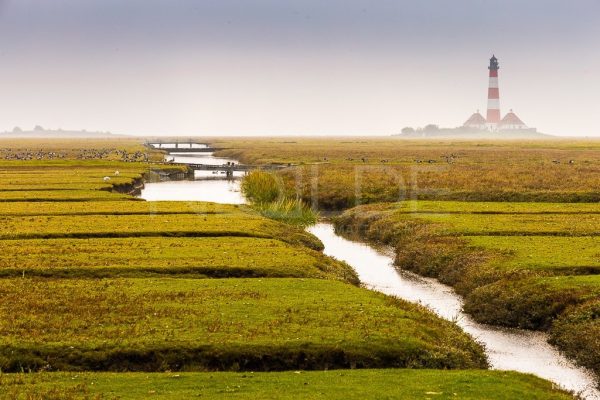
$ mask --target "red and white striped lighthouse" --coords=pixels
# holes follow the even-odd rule
[[[488,105],[486,122],[489,129],[496,130],[501,119],[500,114],[499,94],[498,77],[498,72],[499,66],[497,58],[493,55],[490,60],[489,71]]]

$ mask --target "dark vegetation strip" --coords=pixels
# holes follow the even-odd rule
[[[570,357],[600,374],[600,339],[600,299],[596,299],[586,303],[572,306],[555,321],[550,331],[550,342],[560,348]]]
[[[246,268],[231,266],[222,266],[202,265],[186,267],[146,267],[142,265],[134,268],[120,267],[88,267],[40,269],[33,269],[5,268],[0,268],[0,278],[33,277],[67,279],[90,279],[113,278],[151,278],[170,277],[186,279],[192,278],[196,279],[213,278],[217,279],[228,278],[282,278],[295,277],[284,270],[278,272],[271,270],[267,271],[260,268]],[[359,285],[358,279],[348,275],[347,282]],[[305,278],[301,274],[298,278]]]
[[[260,346],[228,344],[225,346],[192,346],[188,347],[148,345],[143,348],[73,348],[73,346],[51,346],[38,344],[33,348],[9,346],[0,346],[0,365],[3,372],[30,372],[44,370],[51,364],[53,370],[64,371],[142,371],[151,372],[174,371],[260,371],[317,370],[367,368],[426,368],[439,369],[472,368],[477,366],[450,358],[438,358],[419,348],[387,348],[374,345],[367,349],[353,349],[336,345],[320,345],[312,343],[291,344],[286,346],[267,344]]]

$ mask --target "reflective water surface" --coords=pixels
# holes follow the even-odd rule
[[[179,201],[183,200],[192,201],[201,201],[214,202],[228,204],[243,204],[245,200],[240,191],[240,178],[244,174],[240,172],[235,172],[233,179],[225,179],[225,173],[215,173],[212,171],[195,171],[195,180],[162,182],[158,183],[146,183],[141,195],[142,198],[153,201]],[[178,163],[186,163],[214,165],[222,165],[235,160],[224,158],[213,157],[211,153],[186,153],[184,154],[171,154],[165,157],[167,161],[172,160]]]
[[[183,181],[177,181],[154,183],[147,183],[142,191],[141,197],[147,200],[156,201],[202,201],[229,204],[244,204],[245,200],[240,191],[239,180],[234,179],[230,180],[220,179],[222,180],[205,180]]]
[[[593,374],[585,369],[578,367],[561,355],[557,350],[547,343],[547,334],[540,332],[499,328],[476,323],[467,315],[462,312],[462,300],[451,288],[432,279],[424,278],[408,272],[399,272],[393,265],[393,256],[364,244],[348,240],[336,234],[331,224],[321,223],[307,229],[325,244],[325,254],[346,262],[355,269],[364,285],[371,289],[421,304],[430,309],[441,317],[455,322],[485,347],[486,354],[493,369],[504,370],[512,370],[533,374],[549,380],[564,388],[575,392],[587,399],[600,400],[600,392],[596,389]],[[173,182],[149,183],[142,192],[141,197],[148,200],[209,201],[233,204],[243,204],[244,199],[239,190],[239,180],[209,179],[197,176],[196,180]],[[184,156],[175,155],[176,162],[224,164],[233,160],[215,158],[208,154],[188,154]]]

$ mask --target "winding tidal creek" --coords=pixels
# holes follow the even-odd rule
[[[335,233],[333,225],[326,223],[320,223],[307,229],[322,241],[325,247],[324,253],[347,263],[355,269],[363,285],[367,288],[423,305],[443,318],[454,322],[485,347],[486,354],[492,369],[517,371],[532,374],[550,380],[562,388],[575,392],[585,399],[600,400],[600,392],[596,387],[593,374],[569,361],[547,342],[547,334],[540,332],[502,328],[476,323],[462,311],[462,300],[453,289],[434,280],[395,269],[391,250],[377,249],[363,243],[351,241]],[[175,201],[206,201],[233,204],[244,204],[244,199],[240,192],[239,180],[224,179],[224,175],[207,172],[196,171],[196,180],[153,183],[147,183],[141,194],[142,198],[152,201],[168,200]],[[172,154],[167,157],[181,163],[195,163],[220,165],[234,160],[213,157],[210,153],[188,153],[184,155]]]

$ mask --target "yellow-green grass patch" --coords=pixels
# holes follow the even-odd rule
[[[315,237],[299,228],[295,228],[251,213],[242,212],[234,214],[192,214],[172,215],[158,214],[136,215],[67,215],[27,216],[8,216],[0,217],[0,239],[89,238],[112,237],[154,237],[163,236],[186,237],[244,237],[275,238],[290,243],[307,245],[315,249],[322,249],[322,244]]]
[[[104,201],[90,204],[82,203],[58,202],[10,202],[0,203],[0,216],[14,216],[73,215],[118,215],[141,214],[145,215],[158,214],[204,214],[208,213],[217,214],[238,214],[251,210],[243,206],[221,204],[205,202],[163,201]]]
[[[403,202],[392,203],[376,204],[365,206],[365,209],[386,209],[393,210],[404,213],[440,213],[444,214],[451,213],[468,214],[472,213],[477,214],[551,214],[555,213],[559,214],[580,213],[600,213],[600,204],[596,203],[574,203],[524,202],[478,202],[448,201],[408,200]]]
[[[548,381],[529,375],[506,371],[492,371],[474,370],[452,371],[397,369],[379,369],[375,370],[349,370],[255,373],[215,372],[207,373],[56,373],[10,374],[0,375],[0,384],[4,392],[0,398],[39,400],[49,398],[71,399],[90,398],[108,399],[112,398],[129,399],[151,398],[169,400],[199,397],[207,399],[245,399],[249,400],[319,398],[346,400],[381,399],[452,399],[475,400],[510,400],[519,399],[542,400],[559,400],[573,399],[571,395],[560,390]]]
[[[600,247],[598,243],[600,239],[596,236],[580,237],[543,236],[472,236],[467,239],[468,245],[479,249],[483,249],[498,255],[487,262],[490,267],[507,272],[520,270],[540,274],[558,275],[563,274],[581,274],[600,273]]]
[[[131,196],[123,194],[111,192],[103,190],[26,190],[24,191],[0,191],[0,202],[48,202],[52,201],[63,202],[76,202],[99,201],[131,200]]]
[[[331,279],[357,283],[358,279],[350,267],[303,246],[293,246],[274,239],[231,237],[174,238],[162,237],[138,238],[49,239],[15,240],[0,240],[0,276],[84,277],[91,278],[124,276],[131,277],[152,276],[162,274],[180,277],[287,277]]]
[[[340,282],[310,279],[151,279],[59,280],[15,278],[0,280],[0,290],[3,300],[0,304],[0,366],[2,371],[39,370],[114,370],[118,371],[213,370],[263,370],[389,367],[437,368],[481,368],[487,366],[482,348],[451,322],[443,320],[420,306]]]
[[[425,221],[434,223],[438,225],[437,230],[442,234],[473,236],[486,235],[504,235],[517,236],[540,235],[575,236],[593,236],[600,235],[600,214],[593,213],[587,214],[583,213],[573,214],[519,214],[422,214],[417,217]],[[406,217],[405,213],[398,216]]]

